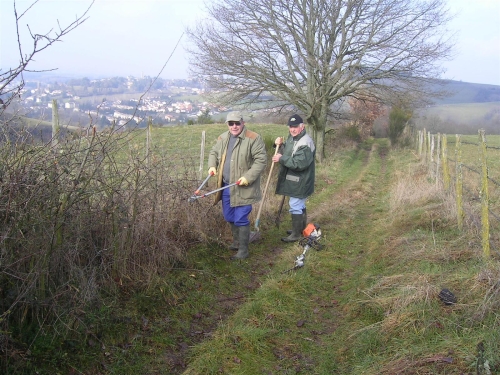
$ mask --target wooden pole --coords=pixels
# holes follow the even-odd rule
[[[429,161],[428,165],[430,176],[432,179],[434,176],[434,165],[433,167],[434,161],[435,139],[435,136],[429,132]]]
[[[206,132],[204,131],[202,131],[201,148],[200,153],[200,157],[199,176],[200,181],[203,177],[204,158],[204,155],[206,139]]]
[[[442,138],[442,156],[443,182],[445,190],[448,191],[450,188],[450,177],[448,161],[448,156],[447,139],[447,135],[443,133]]]
[[[146,162],[147,166],[150,166],[150,153],[152,141],[152,119],[151,115],[148,119],[148,122],[146,134]]]
[[[461,158],[462,151],[461,148],[461,136],[457,134],[456,137],[456,146],[455,150],[456,158],[456,194],[457,216],[457,221],[458,227],[461,231],[463,228],[464,215],[463,202],[463,176]]]
[[[418,153],[419,157],[421,157],[423,152],[423,147],[424,131],[420,130],[418,134]]]
[[[51,143],[53,148],[57,148],[58,144],[60,129],[57,100],[53,99],[52,102],[52,139]]]
[[[436,137],[437,144],[436,153],[436,167],[435,178],[436,186],[439,186],[439,180],[440,182],[439,176],[440,160],[441,152],[440,147],[441,149],[441,135],[439,132]]]
[[[482,220],[482,240],[483,254],[484,258],[490,258],[490,235],[489,228],[490,230],[489,221],[489,202],[488,179],[488,173],[486,153],[487,148],[486,145],[485,133],[484,129],[479,129],[479,136],[480,158],[482,170],[481,177],[481,191],[480,189]]]
[[[426,142],[427,136],[427,132],[425,128],[424,127],[423,132],[422,146],[423,156],[423,160],[426,161],[427,157],[427,140]]]

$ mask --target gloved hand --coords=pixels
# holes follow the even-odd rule
[[[216,173],[216,168],[214,167],[210,167],[208,170],[208,174],[210,175],[214,175],[215,177]]]
[[[249,183],[248,182],[246,178],[244,177],[240,177],[237,182],[238,185],[241,186],[248,186]]]

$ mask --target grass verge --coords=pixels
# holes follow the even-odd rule
[[[492,374],[499,371],[498,330],[498,264],[482,262],[478,239],[467,233],[458,233],[453,217],[453,205],[444,194],[430,183],[419,161],[405,150],[390,150],[386,141],[376,141],[342,154],[323,165],[318,174],[318,190],[312,199],[308,212],[311,220],[321,225],[324,234],[322,251],[308,253],[305,267],[289,273],[284,272],[301,249],[294,245],[281,246],[282,253],[275,265],[261,280],[262,285],[234,314],[221,324],[210,339],[194,347],[185,374],[287,374],[296,373],[319,374]],[[458,297],[458,303],[451,306],[444,305],[437,296],[443,287],[449,288]]]
[[[88,332],[85,342],[67,344],[61,351],[61,358],[50,373],[56,373],[62,362],[76,374],[344,374],[494,374],[500,372],[499,341],[500,269],[497,258],[487,262],[481,259],[480,240],[471,233],[456,231],[454,204],[427,176],[427,169],[407,150],[389,150],[388,140],[372,140],[352,149],[340,150],[317,168],[316,191],[308,205],[309,221],[320,225],[323,233],[321,250],[309,249],[304,267],[291,271],[295,258],[304,251],[299,244],[284,244],[280,240],[291,221],[285,213],[279,229],[274,224],[274,213],[280,198],[271,194],[266,204],[270,206],[261,220],[262,241],[251,245],[251,257],[241,262],[229,262],[232,252],[220,245],[229,240],[230,229],[221,227],[221,240],[192,248],[184,262],[169,270],[168,279],[156,277],[147,292],[134,290],[125,280],[119,287],[121,299],[104,302],[91,313],[78,317]],[[441,288],[449,288],[457,297],[457,303],[448,307],[437,298]]]

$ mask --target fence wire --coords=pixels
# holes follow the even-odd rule
[[[481,217],[480,210],[481,198],[482,159],[480,147],[483,145],[477,142],[473,142],[466,140],[460,140],[460,162],[457,161],[458,153],[455,137],[452,138],[448,136],[450,140],[447,144],[448,149],[447,154],[455,155],[455,158],[451,157],[446,157],[449,167],[449,178],[453,185],[457,178],[457,170],[460,165],[461,169],[462,179],[462,194],[463,202],[469,202],[464,208],[471,224],[480,228],[481,226]],[[498,146],[485,145],[486,153],[487,174],[486,179],[488,186],[488,212],[490,220],[490,248],[496,255],[500,255],[500,250],[497,243],[499,239],[497,234],[500,229],[500,216],[497,212],[500,208],[500,181],[500,164],[496,161],[500,160],[497,150],[500,150]],[[425,144],[424,157],[429,160],[434,171],[438,171],[443,174],[443,169],[441,165],[437,165],[436,158],[442,164],[442,155],[436,156],[443,151],[439,149],[440,141],[436,148],[431,147],[431,142]],[[444,180],[441,174],[435,177],[443,184]],[[417,149],[422,150],[422,145],[417,145]],[[422,143],[424,136],[417,139]],[[474,164],[477,159],[477,165]]]

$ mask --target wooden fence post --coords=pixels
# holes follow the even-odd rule
[[[205,144],[206,140],[206,132],[204,131],[202,131],[201,147],[200,156],[199,176],[199,179],[202,180],[203,178],[204,157]]]
[[[418,134],[418,153],[419,157],[421,157],[423,152],[423,138],[424,140],[423,132],[421,129]]]
[[[461,152],[462,154],[461,145],[461,137],[457,133],[456,138],[456,145],[455,149],[456,159],[456,194],[457,216],[457,221],[458,227],[461,231],[463,228],[464,213],[463,204],[463,176],[461,158]]]
[[[147,166],[150,166],[150,153],[152,141],[152,119],[151,115],[148,119],[148,123],[146,131],[146,160]]]
[[[427,157],[427,132],[425,128],[423,130],[423,138],[422,142],[423,154],[423,160],[426,161]]]
[[[436,164],[435,181],[437,186],[439,186],[439,170],[440,166],[441,146],[441,135],[442,134],[438,133],[436,139],[437,143],[436,154]]]
[[[416,131],[415,129],[414,136],[414,140],[415,144],[414,142],[416,152],[420,151],[419,150],[419,144],[420,134],[420,130]]]
[[[434,157],[435,143],[435,139],[434,135],[429,133],[430,149],[430,162],[433,163],[434,161]]]
[[[434,135],[429,132],[429,158],[428,165],[430,176],[432,179],[434,176],[434,166],[433,168],[434,158],[435,143],[434,139],[435,139]]]
[[[60,126],[57,101],[58,100],[54,99],[52,101],[52,138],[51,143],[54,148],[58,146],[59,135],[60,131]]]
[[[448,161],[447,137],[447,136],[448,135],[444,134],[442,136],[442,160],[443,166],[442,164],[443,174],[443,182],[445,190],[448,191],[450,187],[450,177]]]
[[[488,173],[486,153],[487,148],[486,145],[485,133],[484,129],[479,129],[479,136],[480,158],[482,170],[481,177],[481,187],[480,191],[482,214],[482,240],[483,254],[484,258],[490,258],[490,252],[489,213],[489,201],[488,178]]]

